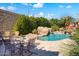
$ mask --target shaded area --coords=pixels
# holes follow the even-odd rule
[[[33,42],[33,43],[29,41],[28,43],[21,43],[20,41],[18,41],[19,43],[16,44],[14,43],[15,41],[12,41],[12,42],[10,40],[3,40],[1,45],[0,45],[0,54],[1,56],[58,56],[59,55],[59,52],[58,51],[46,51],[46,50],[38,49],[36,48],[37,47],[37,44]],[[1,43],[1,41],[0,42]],[[17,42],[17,41],[16,41]],[[13,43],[12,43],[13,42]]]
[[[35,49],[35,53],[38,55],[31,54],[34,56],[58,56],[59,54],[59,52],[57,51],[48,51],[40,49]]]

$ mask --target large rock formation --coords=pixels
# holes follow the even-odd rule
[[[38,34],[43,35],[47,35],[49,31],[49,28],[45,27],[39,27],[37,28]]]

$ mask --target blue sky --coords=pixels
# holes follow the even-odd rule
[[[0,9],[2,9],[10,11],[21,14],[25,14],[26,15],[38,17],[38,16],[42,16],[48,18],[58,18],[69,15],[75,17],[77,16],[75,15],[79,15],[79,4],[77,3],[28,3],[30,4],[24,3],[0,3]]]

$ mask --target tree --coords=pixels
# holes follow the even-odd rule
[[[51,20],[50,18],[50,22],[51,26],[56,25],[58,25],[58,21],[60,20],[52,18]]]
[[[60,28],[56,25],[52,26],[51,25],[52,31],[52,32],[60,30],[58,29]]]
[[[50,27],[51,26],[50,23],[46,18],[42,17],[37,17],[36,20],[37,18],[36,22],[37,26],[39,26]]]
[[[18,31],[22,34],[26,34],[32,32],[32,30],[37,29],[38,26],[48,27],[52,27],[50,26],[54,27],[55,30],[61,27],[64,27],[65,25],[65,23],[70,22],[71,22],[71,21],[73,18],[69,16],[65,17],[62,17],[60,20],[58,19],[51,18],[53,19],[49,20],[43,17],[38,17],[36,18],[32,16],[31,17],[23,15],[18,15],[15,23],[13,27],[13,31]]]
[[[21,33],[24,34],[30,33],[32,30],[32,25],[31,27],[32,24],[30,20],[28,19],[30,18],[25,16],[22,24],[20,30]]]
[[[36,29],[38,27],[36,23],[37,19],[35,17],[31,16],[30,18],[29,16],[29,21],[30,19],[32,26],[31,24],[32,29]]]
[[[65,27],[65,25],[71,22],[73,22],[74,18],[70,16],[65,16],[63,17],[59,20],[58,26],[59,25],[61,27]]]
[[[13,27],[13,31],[19,31],[23,22],[24,18],[24,16],[22,15],[18,15],[14,25]]]
[[[20,14],[17,18],[13,28],[13,31],[19,31],[21,35],[22,34],[26,34],[30,32],[31,32],[32,28],[31,30],[32,26],[31,28],[31,21],[30,21],[28,16],[21,15]]]

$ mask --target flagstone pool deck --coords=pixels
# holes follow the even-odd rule
[[[76,42],[68,38],[62,40],[58,40],[58,41],[41,41],[41,40],[36,40],[36,43],[41,43],[39,45],[37,45],[37,47],[38,49],[46,50],[46,51],[58,51],[59,52],[59,55],[64,55],[65,50],[63,53],[62,49],[68,49],[66,45],[76,45]],[[66,45],[65,44],[66,44]]]

